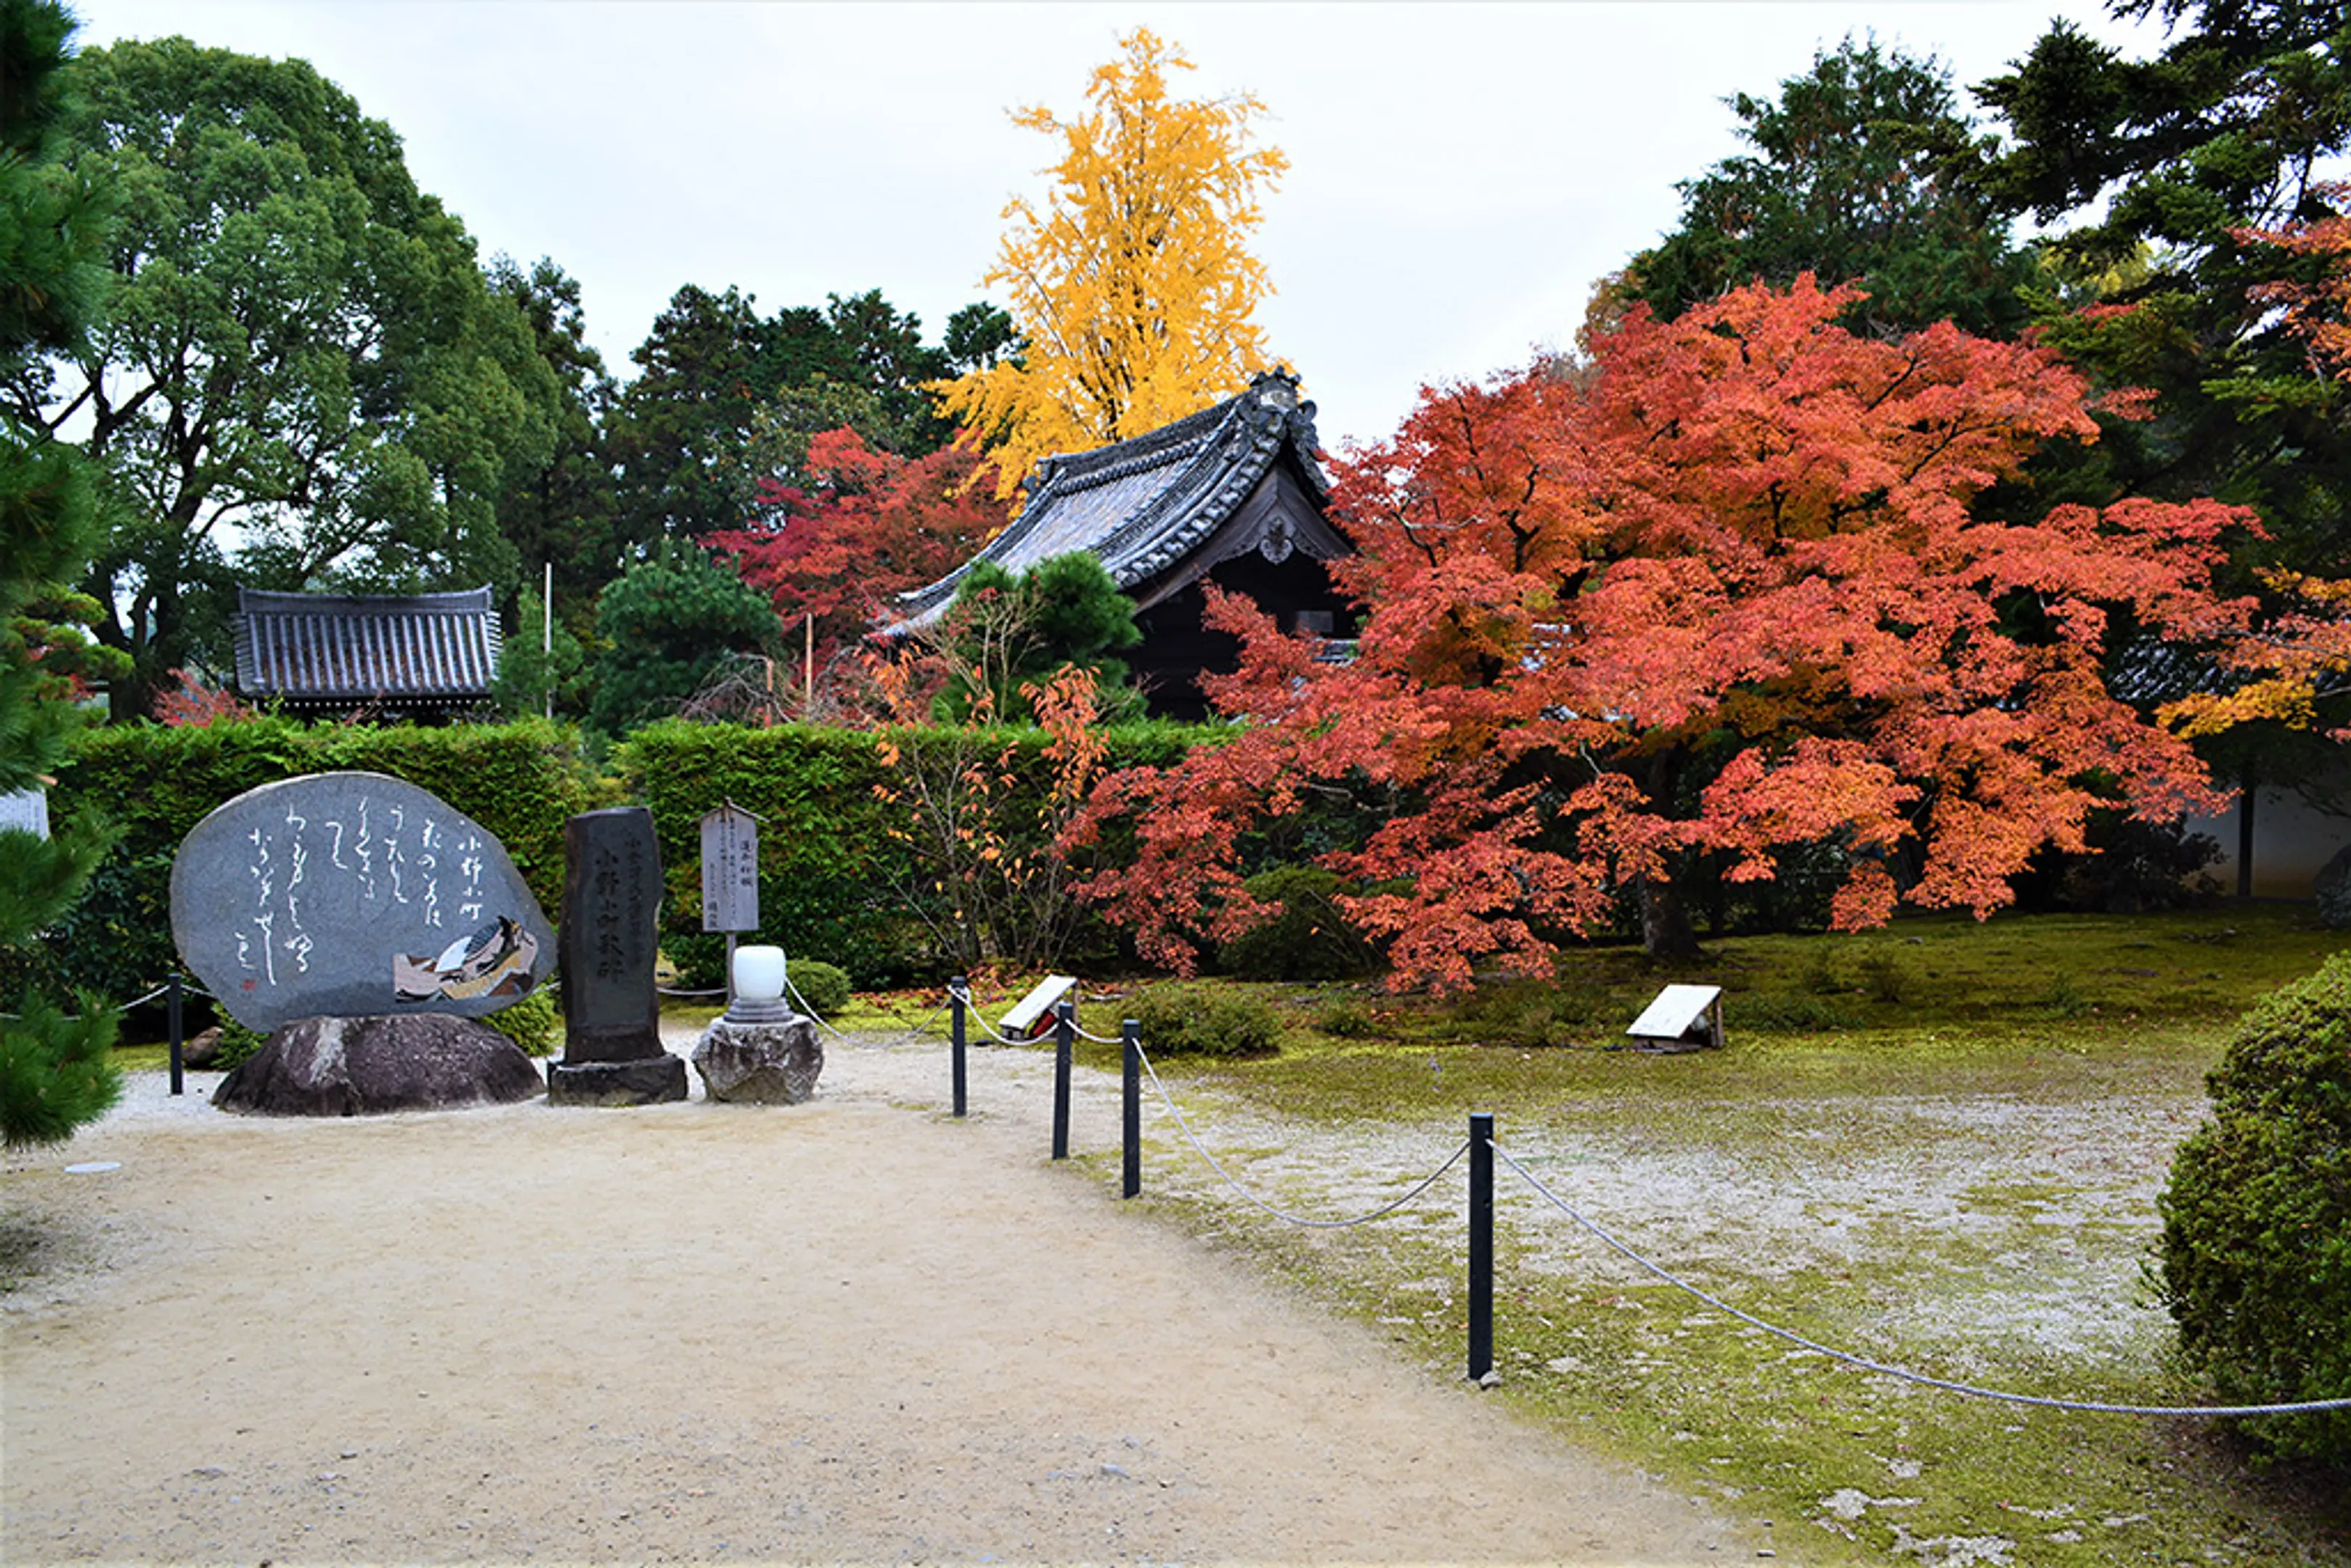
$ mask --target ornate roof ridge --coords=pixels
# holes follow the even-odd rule
[[[486,611],[493,606],[492,586],[486,584],[474,589],[407,594],[334,593],[239,588],[239,608],[243,613],[331,612],[340,610],[376,610],[405,608],[435,612]]]
[[[1311,405],[1300,403],[1297,376],[1283,367],[1254,375],[1250,384],[1230,397],[1159,428],[1125,440],[1080,453],[1055,455],[1037,465],[1040,482],[1036,500],[1048,490],[1074,493],[1186,458],[1212,444],[1227,425],[1238,420],[1254,423],[1270,414],[1276,422],[1302,408],[1307,411],[1307,429],[1311,430]]]
[[[1061,524],[1064,506],[1081,506],[1084,495],[1156,471],[1171,470],[1170,477],[1134,509],[1071,547],[1091,549],[1123,589],[1147,580],[1207,539],[1264,478],[1287,444],[1298,448],[1298,467],[1319,498],[1329,494],[1318,460],[1312,403],[1299,399],[1297,375],[1281,367],[1258,374],[1239,393],[1155,430],[1085,453],[1058,455],[1039,464],[1020,515],[975,557],[930,584],[898,595],[902,614],[912,623],[927,620],[950,600],[973,565],[981,559],[1019,562],[1033,533]]]

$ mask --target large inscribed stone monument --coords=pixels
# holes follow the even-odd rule
[[[561,936],[566,1053],[549,1071],[549,1097],[555,1103],[618,1105],[684,1099],[686,1094],[685,1061],[661,1048],[655,977],[658,914],[664,892],[660,859],[650,811],[641,806],[576,814],[566,823],[567,872]]]
[[[173,939],[186,966],[242,1024],[265,1033],[309,1017],[445,1013],[477,1019],[518,1000],[540,984],[555,956],[555,936],[505,848],[487,831],[431,793],[403,780],[375,773],[340,772],[304,776],[258,787],[218,807],[189,832],[172,863],[171,900]]]

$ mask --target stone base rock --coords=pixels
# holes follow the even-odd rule
[[[298,1019],[274,1031],[251,1058],[230,1072],[215,1091],[212,1103],[220,1109],[280,1115],[345,1116],[515,1102],[534,1097],[543,1089],[536,1065],[510,1039],[485,1023],[445,1014],[413,1014],[353,1017],[321,1016]]]
[[[692,1057],[712,1101],[775,1104],[803,1103],[812,1097],[824,1063],[823,1052],[811,1019],[795,1015],[780,1021],[744,1022],[720,1018],[709,1025]]]
[[[548,1069],[547,1090],[549,1102],[556,1104],[619,1107],[682,1101],[689,1097],[684,1060],[667,1052],[661,1055],[623,1061],[556,1062]]]

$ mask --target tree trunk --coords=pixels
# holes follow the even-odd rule
[[[1673,883],[1646,877],[1637,884],[1645,952],[1652,958],[1684,960],[1699,958],[1703,955],[1678,890]]]
[[[2259,781],[2254,763],[2250,756],[2243,762],[2241,776],[2239,840],[2237,857],[2237,898],[2241,901],[2250,901],[2252,896],[2255,830],[2255,801]]]
[[[1653,959],[1690,960],[1703,956],[1678,883],[1667,879],[1642,877],[1637,884],[1645,952]],[[1685,757],[1678,746],[1663,746],[1650,758],[1646,788],[1651,809],[1669,816],[1676,814]],[[1687,882],[1696,871],[1698,853],[1686,850],[1671,857]]]

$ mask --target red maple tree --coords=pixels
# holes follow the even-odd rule
[[[1348,902],[1352,917],[1388,946],[1395,983],[1463,987],[1480,960],[1540,972],[1562,938],[1606,923],[1620,893],[1637,893],[1652,952],[1695,951],[1676,885],[1706,855],[1733,882],[1773,877],[1783,852],[1834,841],[1849,865],[1832,913],[1840,929],[1884,922],[1900,899],[1986,914],[2011,899],[2008,879],[2043,844],[2080,851],[2087,812],[2115,798],[2148,820],[2216,804],[2190,747],[2107,692],[2100,656],[2123,627],[2202,637],[2242,624],[2247,607],[2211,590],[2225,530],[2255,526],[2250,512],[2213,503],[2061,505],[2034,516],[2022,465],[2044,443],[2096,439],[2085,382],[2043,349],[1978,340],[1945,324],[1888,342],[1836,325],[1855,294],[1802,279],[1787,291],[1750,287],[1665,325],[1636,310],[1574,376],[1541,365],[1489,384],[1429,390],[1395,438],[1338,464],[1335,506],[1363,554],[1336,569],[1368,612],[1354,663],[1328,666],[1239,600],[1217,599],[1210,620],[1245,638],[1242,667],[1211,692],[1224,711],[1252,721],[1169,769],[1130,769],[1100,787],[1080,837],[1132,817],[1137,853],[1088,887],[1156,960],[1188,968],[1199,940],[1221,941],[1269,914],[1240,885],[1242,839],[1325,789],[1386,805],[1368,838],[1322,862],[1378,889]]]
[[[788,627],[796,632],[803,616],[814,614],[820,660],[863,636],[893,594],[931,582],[967,559],[1007,522],[1006,506],[993,498],[989,464],[970,451],[952,447],[912,459],[872,448],[846,426],[814,436],[803,468],[811,482],[804,488],[761,480],[760,499],[781,521],[711,533],[705,542],[714,550],[734,555],[744,580],[769,595]]]

